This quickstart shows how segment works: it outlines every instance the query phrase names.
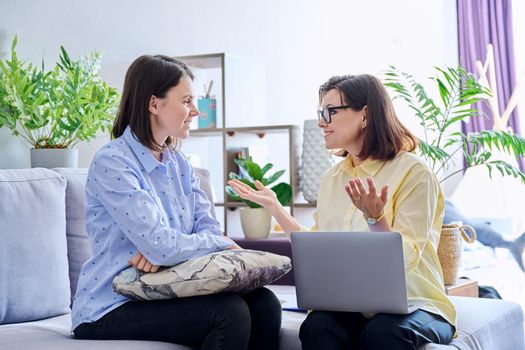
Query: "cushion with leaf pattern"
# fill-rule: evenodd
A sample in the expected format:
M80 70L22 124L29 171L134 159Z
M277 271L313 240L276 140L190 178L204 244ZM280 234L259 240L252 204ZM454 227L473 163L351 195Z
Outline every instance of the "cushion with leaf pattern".
M145 273L132 267L124 270L113 279L113 288L115 292L136 300L152 300L176 298L212 294L222 292L246 293L273 282L288 272L291 268L291 262L289 257L261 251L253 250L236 249L217 252L194 258L175 266L164 268L155 273Z

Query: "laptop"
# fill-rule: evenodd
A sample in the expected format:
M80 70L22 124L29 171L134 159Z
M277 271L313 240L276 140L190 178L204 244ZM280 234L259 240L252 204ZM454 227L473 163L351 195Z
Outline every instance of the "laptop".
M291 237L297 303L300 308L317 310L334 311L406 314L413 312L427 302L423 301L407 301L407 296L401 236L399 232L292 232Z

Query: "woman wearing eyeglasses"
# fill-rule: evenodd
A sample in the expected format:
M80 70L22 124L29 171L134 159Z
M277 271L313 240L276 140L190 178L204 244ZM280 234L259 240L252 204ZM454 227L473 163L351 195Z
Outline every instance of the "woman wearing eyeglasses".
M315 215L315 224L311 231L359 231L400 232L403 238L403 248L408 298L428 301L419 310L407 315L387 314L365 315L361 313L316 311L310 312L299 331L303 349L343 349L363 347L367 349L416 349L426 343L448 344L455 334L456 315L454 307L446 295L437 250L444 211L444 200L436 177L423 161L414 153L418 140L401 123L397 117L387 91L378 79L370 75L333 76L319 90L320 107L318 111L319 127L323 129L326 147L330 149L340 149L344 159L326 172L321 181ZM228 182L241 197L257 203L268 209L286 233L309 230L300 225L278 202L274 193L256 181L257 191L236 180Z

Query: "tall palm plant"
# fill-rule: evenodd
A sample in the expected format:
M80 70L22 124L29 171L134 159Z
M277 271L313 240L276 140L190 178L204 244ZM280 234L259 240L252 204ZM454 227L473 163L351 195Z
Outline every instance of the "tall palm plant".
M504 176L512 176L520 179L525 185L525 174L513 165L494 156L496 150L516 157L525 155L525 139L511 132L490 130L464 134L458 124L471 118L487 117L471 106L491 95L490 91L478 83L475 77L460 66L454 68L450 67L442 68L436 67L436 76L431 78L435 83L439 92L440 99L439 103L430 98L423 86L414 79L412 75L399 71L395 66L391 66L385 73L384 83L394 92L394 99L401 99L413 110L424 130L424 137L420 141L419 153L425 159L436 174L441 182L454 175L471 167L484 165L492 175L492 169L496 169ZM465 166L461 169L449 173L445 172L453 162L453 157L460 151L465 159Z

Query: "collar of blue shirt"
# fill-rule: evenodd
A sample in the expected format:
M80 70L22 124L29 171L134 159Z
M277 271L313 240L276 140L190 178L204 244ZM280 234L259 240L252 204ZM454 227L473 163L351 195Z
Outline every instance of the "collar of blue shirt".
M162 162L159 162L144 145L137 140L134 134L131 130L129 126L127 126L123 134L123 136L126 141L130 146L131 149L137 157L140 162L147 173L151 173L154 169L160 165L164 165L172 161L172 157L170 152L166 149L163 150L162 155Z

